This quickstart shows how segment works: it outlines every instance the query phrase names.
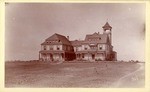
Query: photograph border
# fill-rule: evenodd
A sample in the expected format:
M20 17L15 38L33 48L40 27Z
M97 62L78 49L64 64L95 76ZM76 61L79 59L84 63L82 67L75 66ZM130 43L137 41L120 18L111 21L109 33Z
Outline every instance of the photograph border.
M134 91L137 92L150 92L150 60L149 62L150 58L150 25L147 24L150 24L150 11L149 13L150 5L150 0L134 0L130 1L118 0L110 0L112 1L106 0L93 0L95 1L89 0L84 0L86 1L80 0L3 0L1 1L0 2L0 62L0 92L24 92L28 91L35 92L33 91L40 92L42 91L47 92L53 91L60 92L64 91L66 92L70 92L70 91L74 92L78 91L85 92L100 92L98 91L104 92L108 92L112 91L117 92L115 91L122 92ZM8 3L6 2L11 3L145 3L146 5L146 10L145 15L146 13L145 19L146 25L145 42L145 88L5 88L5 3Z

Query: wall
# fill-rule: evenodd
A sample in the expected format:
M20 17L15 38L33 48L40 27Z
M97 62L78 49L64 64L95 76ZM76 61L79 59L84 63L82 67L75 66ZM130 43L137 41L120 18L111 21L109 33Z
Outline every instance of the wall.
M85 50L85 46L86 47L88 51L90 49L89 45L84 44L83 46L82 44L82 50Z

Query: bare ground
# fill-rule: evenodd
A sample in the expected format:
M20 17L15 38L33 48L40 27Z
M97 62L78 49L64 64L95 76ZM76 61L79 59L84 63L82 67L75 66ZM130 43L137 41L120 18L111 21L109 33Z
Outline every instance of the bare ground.
M144 72L145 72L144 68L144 63L139 64L137 63L116 62L112 62L86 63L69 63L55 64L39 62L6 62L5 65L5 87L39 87L37 88L42 87L40 88L47 87L85 87L96 88L103 87L107 88L114 87L128 87L129 84L131 84L130 87L144 87L144 76L145 76ZM130 81L130 79L134 80L135 81ZM134 77L132 76L136 76L136 78ZM143 67L142 69L139 68ZM129 75L130 73L130 76L126 76Z

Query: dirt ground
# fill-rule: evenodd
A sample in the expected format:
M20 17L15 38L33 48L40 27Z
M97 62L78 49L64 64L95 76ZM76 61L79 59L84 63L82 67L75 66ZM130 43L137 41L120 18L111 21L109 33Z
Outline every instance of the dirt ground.
M63 87L67 88L66 87L95 88L104 88L123 87L129 87L126 85L130 85L131 89L133 87L144 87L144 82L145 72L144 68L140 67L145 67L144 63L140 63L115 62L111 62L87 63L67 63L55 64L40 62L6 62L5 65L5 87L19 87L40 88L54 87L58 87L62 88Z

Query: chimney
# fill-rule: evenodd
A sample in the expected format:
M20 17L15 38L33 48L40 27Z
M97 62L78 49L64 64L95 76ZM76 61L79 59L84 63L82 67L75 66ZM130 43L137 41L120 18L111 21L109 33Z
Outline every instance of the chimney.
M69 40L69 36L67 36L68 41Z

